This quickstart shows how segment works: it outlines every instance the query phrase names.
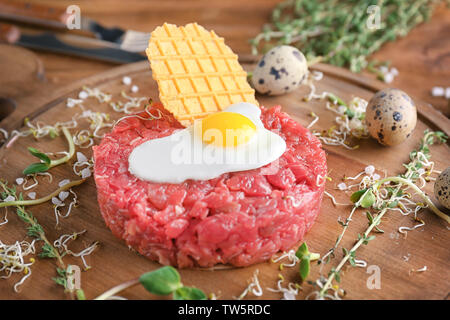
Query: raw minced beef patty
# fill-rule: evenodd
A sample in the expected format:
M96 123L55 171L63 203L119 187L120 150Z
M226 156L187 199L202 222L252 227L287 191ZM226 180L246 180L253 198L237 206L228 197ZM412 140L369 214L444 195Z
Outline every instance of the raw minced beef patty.
M301 240L312 225L319 212L324 188L321 177L326 175L326 157L319 140L306 129L282 112L280 105L268 109L262 108L261 120L266 128L278 134L286 141L287 149L279 159L279 168L275 175L264 175L260 169L224 174L215 179L204 181L189 180L179 184L153 183L140 180L128 172L128 156L135 147L148 140L166 136L183 127L168 113L162 110L164 116L158 120L144 120L134 117L122 120L94 149L95 177L98 193L98 200L104 220L115 236L120 238L143 255L162 264L183 267L201 266L210 267L218 263L245 266L267 260L276 252L290 249ZM155 105L150 110L154 112L161 105Z

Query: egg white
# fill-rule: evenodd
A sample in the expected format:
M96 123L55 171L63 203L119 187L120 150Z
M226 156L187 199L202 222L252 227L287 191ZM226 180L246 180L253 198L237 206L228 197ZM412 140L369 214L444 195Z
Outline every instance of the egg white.
M262 167L278 159L286 149L286 143L280 136L266 129L260 119L261 110L256 106L249 103L236 103L222 111L238 113L246 117L256 125L256 132L248 142L234 147L219 147L212 144L203 143L198 132L202 132L198 122L192 126L178 131L169 136L147 141L136 147L129 156L129 172L142 180L159 183L180 183L188 179L197 180L207 180L215 178L225 173L249 170Z

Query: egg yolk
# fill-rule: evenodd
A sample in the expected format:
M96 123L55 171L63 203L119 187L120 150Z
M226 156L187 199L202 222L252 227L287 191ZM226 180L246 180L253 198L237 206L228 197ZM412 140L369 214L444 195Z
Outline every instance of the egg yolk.
M256 126L250 119L238 113L230 112L218 112L207 117L201 121L202 127L202 141L209 144L212 144L219 147L235 147L239 145L247 143L252 138L256 132Z

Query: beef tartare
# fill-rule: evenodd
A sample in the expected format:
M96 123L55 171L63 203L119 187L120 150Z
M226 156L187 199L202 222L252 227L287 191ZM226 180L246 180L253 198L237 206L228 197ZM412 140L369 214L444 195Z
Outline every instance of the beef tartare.
M238 266L245 266L267 260L276 252L290 249L304 237L319 213L324 187L323 181L327 171L325 154L318 139L281 110L280 105L268 109L262 108L261 120L266 128L278 134L286 141L287 149L279 159L274 172L267 173L266 168L224 174L217 178L205 181L188 180L179 184L156 183L140 180L128 171L128 157L135 147L148 140L167 136L182 127L169 113L163 110L161 119L143 119L150 116L145 112L138 117L130 117L119 122L94 150L94 170L100 209L105 222L115 235L143 255L162 264L183 267L210 267L220 263ZM154 105L149 112L163 109L159 105Z

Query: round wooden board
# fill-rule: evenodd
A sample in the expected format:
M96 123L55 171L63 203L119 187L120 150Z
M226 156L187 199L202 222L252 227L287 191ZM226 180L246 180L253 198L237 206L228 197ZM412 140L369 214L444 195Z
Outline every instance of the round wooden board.
M358 258L381 269L381 289L370 289L366 285L369 275L364 268L346 268L342 277L341 287L346 289L348 299L443 299L447 297L450 281L448 266L450 259L448 226L429 211L424 209L420 215L426 223L426 227L408 233L407 239L396 231L401 226L414 226L413 217L403 216L394 211L388 214L382 223L385 233L356 252ZM44 227L50 240L56 240L60 235L86 229L87 233L71 244L73 250L80 250L86 245L98 240L102 246L86 259L92 269L81 274L81 282L87 298L91 299L113 286L161 266L128 249L122 240L116 239L106 226L99 212L94 181L91 177L86 183L74 189L78 196L80 203L67 219L62 219L59 227L55 229L55 219L52 204L48 203L28 208ZM29 113L33 122L40 120L46 123L69 120L76 113L80 112L79 108L66 108L67 97L76 98L83 84L113 94L113 101L121 100L120 91L130 89L123 85L121 80L124 75L130 76L141 90L131 96L144 96L158 99L156 83L152 80L147 61L115 68L105 73L72 84L55 92L43 87L32 96L18 98L16 112L0 123L0 127L12 128L22 121L25 114ZM361 141L359 149L351 151L340 147L325 147L330 175L334 181L327 183L326 190L334 195L339 202L348 203L350 195L335 189L344 175L353 176L370 164L390 175L395 175L403 172L402 163L408 161L408 153L417 146L425 129L450 131L449 120L425 104L418 102L419 121L412 137L400 146L387 148L381 146L371 139ZM268 262L248 267L219 270L179 270L184 284L199 287L207 293L214 293L221 299L230 299L243 291L255 271L259 269L259 278L264 292L263 299L280 299L282 294L270 292L266 287L275 288L279 273L283 274L287 281L299 282L297 268L285 268L280 272L278 264ZM55 263L51 260L38 259L32 267L33 274L20 288L20 293L14 293L13 286L20 278L15 274L9 279L0 281L0 299L66 299L67 295L51 279L55 274ZM25 148L32 146L47 152L66 150L64 138L34 140L28 137L17 140L8 150L3 146L0 151L0 177L13 183L27 165L35 161ZM381 83L361 78L345 70L325 65L315 65L313 69L324 71L324 78L316 84L318 92L331 91L348 101L354 95L368 100L373 93L382 87ZM293 93L277 97L257 96L263 106L282 105L283 110L305 126L312 122L309 112L313 111L321 117L313 129L326 129L333 125L334 115L325 109L325 101L302 102L302 98L308 93L308 88L303 87ZM311 251L324 254L332 246L341 230L337 218L345 219L350 210L350 206L334 207L329 198L324 197L320 215L306 239ZM23 222L9 208L8 223L0 227L0 238L3 243L10 243L27 238ZM34 190L39 198L54 190L62 179L77 179L70 164L51 169L54 179L49 185L45 177L40 177L41 184ZM347 249L368 224L363 212L357 213L342 243ZM449 166L450 152L448 145L432 146L432 157L437 171ZM122 117L106 103L99 103L90 97L84 105L89 109L110 113L113 120ZM143 299L156 298L141 288L135 288L120 294L131 299ZM304 298L313 288L306 283L297 298ZM67 263L82 265L79 258L65 257ZM427 272L409 275L409 271L427 266ZM314 264L310 280L318 277L318 267ZM341 258L338 252L337 258L324 268L324 273ZM425 187L426 192L432 195L432 182ZM91 157L91 148L78 150ZM244 67L250 71L253 67L252 63L243 63ZM248 299L258 298L249 293ZM1 211L0 220L4 218Z

